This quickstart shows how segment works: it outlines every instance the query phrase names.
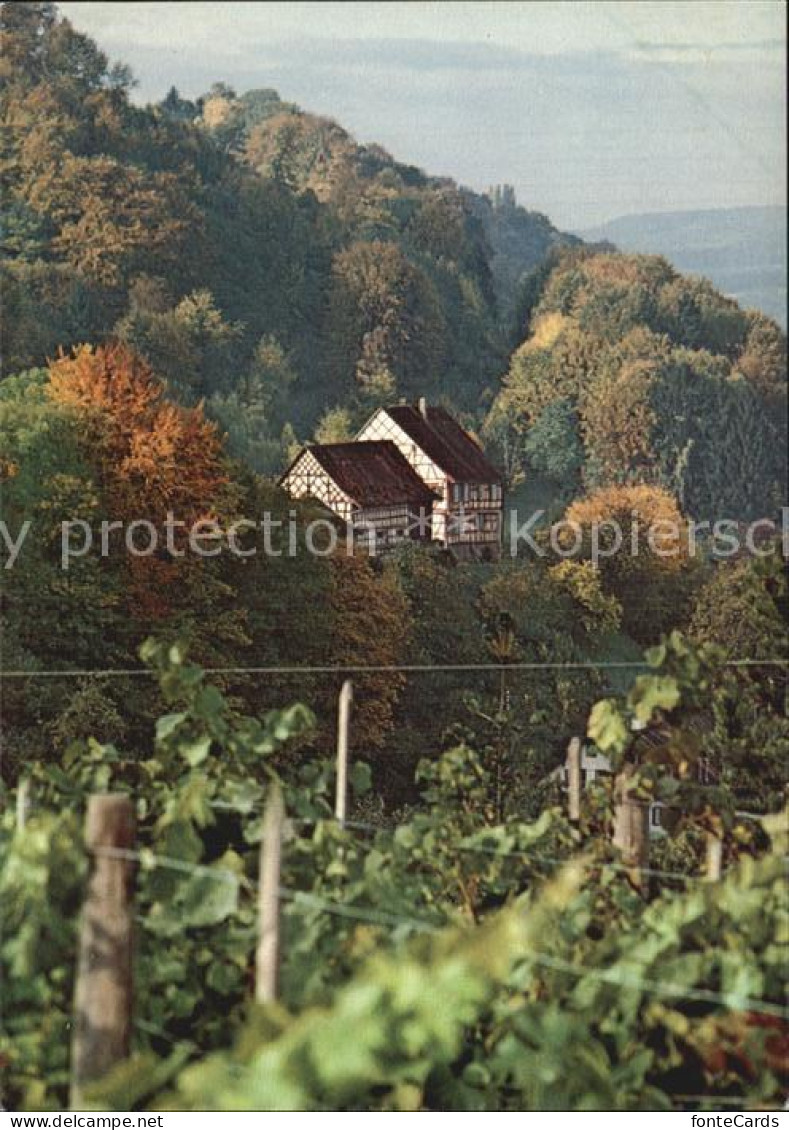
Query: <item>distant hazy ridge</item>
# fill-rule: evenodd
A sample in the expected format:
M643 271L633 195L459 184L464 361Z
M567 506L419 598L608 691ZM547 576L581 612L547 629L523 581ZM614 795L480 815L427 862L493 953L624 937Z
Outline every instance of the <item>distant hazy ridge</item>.
M579 233L586 241L608 240L622 250L663 254L680 270L706 276L724 293L733 297L745 307L755 307L775 318L785 327L787 318L787 212L783 207L767 206L648 214L621 217L602 225Z

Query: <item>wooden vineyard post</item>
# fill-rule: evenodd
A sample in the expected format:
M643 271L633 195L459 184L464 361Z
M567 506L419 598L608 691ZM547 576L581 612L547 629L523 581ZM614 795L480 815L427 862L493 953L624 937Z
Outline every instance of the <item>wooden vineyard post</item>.
M720 880L722 876L723 840L713 832L708 832L706 842L706 880L709 882L716 882Z
M634 883L640 889L644 889L645 879L642 870L648 864L649 847L648 806L631 795L629 787L635 771L633 766L626 766L617 776L614 783L614 814L612 843L619 850L623 864L632 869Z
M279 892L281 861L281 850L285 813L281 790L277 784L273 784L265 809L260 854L258 909L259 937L256 958L255 998L259 1004L275 1001L277 994L279 951Z
M27 818L32 806L31 801L31 783L29 778L25 778L20 781L18 788L16 802L16 826L18 831L21 832L25 829Z
M130 1046L132 1003L133 895L135 867L130 855L135 845L135 812L131 798L117 793L89 796L85 826L85 844L92 857L92 867L82 911L74 1003L74 1026L72 1034L70 1107L77 1110L84 1107L84 1090L88 1084L98 1080L129 1054Z
M581 738L573 737L568 745L567 758L568 806L569 821L576 822L580 821L581 795L581 757L582 747Z
M338 711L337 755L335 816L338 822L343 826L346 818L347 802L349 738L351 704L353 695L353 689L351 680L345 680L340 691Z

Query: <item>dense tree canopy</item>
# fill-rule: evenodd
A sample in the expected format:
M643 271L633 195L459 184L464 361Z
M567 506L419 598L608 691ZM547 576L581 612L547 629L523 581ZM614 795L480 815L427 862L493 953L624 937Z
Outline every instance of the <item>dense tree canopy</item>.
M311 556L304 544L304 517L284 494L227 457L216 428L198 407L187 408L170 401L146 362L122 343L106 347L83 347L41 369L0 384L2 519L15 539L27 520L31 526L17 567L6 571L0 615L4 634L4 665L30 671L136 667L138 647L147 636L183 640L200 662L231 667L292 664L397 663L408 641L407 609L396 578L379 574L365 558ZM122 731L131 744L161 702L145 680L74 680L68 677L47 682L45 694L36 680L18 682L5 703L6 772L14 776L20 760L31 753L48 761L65 740L89 728L105 741ZM380 745L390 727L400 685L397 678L371 676L358 682L356 735L366 750ZM240 700L248 699L258 712L288 693L293 678L265 684L240 674L226 680ZM299 691L319 707L325 735L332 724L336 679L299 679ZM242 522L245 556L214 552L206 536ZM267 544L261 521L266 515L274 535ZM291 523L296 541L293 556L288 556ZM194 543L211 553L195 553Z
M568 551L579 542L576 558L590 560L600 578L603 591L621 604L623 625L632 637L644 645L652 641L684 619L698 563L691 555L686 521L672 496L664 489L645 485L601 487L584 498L579 498L568 507L559 537L562 549Z
M265 88L240 95L220 81L193 103L172 89L159 105L140 108L129 101L132 78L46 3L19 3L2 7L3 65L0 109L6 137L0 159L6 221L3 234L4 373L40 365L59 348L118 335L143 354L181 398L218 397L208 410L230 426L236 451L271 472L282 456L282 430L287 422L306 438L332 399L352 397L383 380L387 398L427 392L478 414L488 386L503 365L508 278L526 274L562 236L545 220L508 203L508 221L522 232L501 273L497 249L507 243L492 201L398 163L378 146L359 146L338 124L305 113ZM248 387L261 341L276 340L291 366L287 420L275 412L263 417ZM257 414L263 441L244 437L237 418L248 409Z
M551 477L561 489L571 488L578 446L582 445L581 473L587 486L643 481L669 489L692 518L748 520L775 514L781 505L786 443L786 342L777 325L755 311L744 311L703 280L682 278L660 258L568 251L551 272L541 277L541 295L530 313L530 335L517 350L486 422L486 434L502 453L513 479L535 472ZM550 459L545 450L549 435L557 449Z

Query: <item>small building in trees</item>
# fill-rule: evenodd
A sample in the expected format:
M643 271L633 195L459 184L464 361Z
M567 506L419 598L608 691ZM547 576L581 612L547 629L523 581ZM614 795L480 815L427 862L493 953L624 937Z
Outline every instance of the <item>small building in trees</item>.
M407 539L429 540L432 523L432 508L437 497L419 476L393 443L387 440L306 446L299 454L279 481L293 498L316 500L353 529L354 539L374 553Z
M584 789L593 784L598 777L611 776L612 770L610 759L594 747L583 744L581 750L581 788ZM650 837L660 837L664 835L663 818L664 805L660 801L652 800L648 806L648 827ZM549 778L558 782L561 789L566 792L569 788L569 768L565 764L558 767L549 774Z
M501 474L489 461L478 444L443 407L428 405L423 398L416 406L403 404L378 409L357 435L357 441L390 441L395 445L419 477L438 497L432 508L432 538L459 557L496 558L500 555L503 508L503 486Z
M630 754L637 763L652 757L663 747L668 748L673 736L672 728L664 723L646 725L633 722L632 729L637 732ZM610 759L593 745L585 743L581 745L581 788L585 789L599 778L611 776L613 771ZM671 817L680 811L657 799L647 801L648 813L648 829L651 837L662 837L676 820ZM719 784L719 774L708 758L700 757L693 768L692 778L699 786L715 786ZM569 770L566 762L549 774L549 779L556 780L563 791L569 790ZM684 723L692 729L702 733L705 725L701 719L690 719Z

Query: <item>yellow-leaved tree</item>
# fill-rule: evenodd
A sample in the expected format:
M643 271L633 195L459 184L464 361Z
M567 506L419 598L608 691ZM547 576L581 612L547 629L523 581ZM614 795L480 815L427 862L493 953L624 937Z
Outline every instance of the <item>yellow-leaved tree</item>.
M599 571L604 593L617 599L621 605L623 628L639 643L655 642L664 630L681 622L691 592L696 569L691 553L688 525L672 495L664 489L649 484L605 486L572 503L565 512L563 523L556 538L566 552L577 541L574 559L591 561Z

